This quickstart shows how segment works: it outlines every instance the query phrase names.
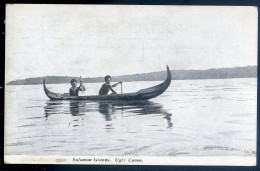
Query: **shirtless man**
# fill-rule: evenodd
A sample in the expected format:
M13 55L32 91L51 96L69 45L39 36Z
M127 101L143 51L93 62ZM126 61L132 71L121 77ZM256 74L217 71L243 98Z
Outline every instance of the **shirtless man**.
M82 82L83 81L80 81L80 85L81 86L77 87L77 81L74 79L72 79L71 82L72 87L69 89L70 96L78 96L78 92L81 91L85 91L85 88Z
M111 77L112 76L107 75L107 77L106 75L104 79L105 81L105 82L102 86L99 91L99 95L108 95L108 93L111 89L112 93L113 94L117 94L113 89L112 87L114 87L118 85L118 84L122 84L122 82L119 82L112 85L110 85Z

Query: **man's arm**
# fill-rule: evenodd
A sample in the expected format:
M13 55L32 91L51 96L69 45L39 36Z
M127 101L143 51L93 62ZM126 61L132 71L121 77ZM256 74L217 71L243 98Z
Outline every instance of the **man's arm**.
M110 90L115 94L117 94L112 88L112 86L110 86Z
M118 85L118 84L122 84L121 80L120 82L113 84L112 87L114 87Z
M79 91L85 91L85 87L82 82L81 80L80 82L80 86L78 88Z

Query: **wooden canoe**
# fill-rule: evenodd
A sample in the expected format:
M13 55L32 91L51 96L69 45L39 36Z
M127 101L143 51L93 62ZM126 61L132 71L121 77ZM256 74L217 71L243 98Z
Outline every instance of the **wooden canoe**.
M81 96L69 96L68 93L61 94L57 93L54 93L48 90L45 84L45 80L44 78L43 84L44 90L47 96L52 100L147 100L158 96L162 94L169 86L171 82L171 73L169 68L167 65L167 76L166 80L162 83L158 85L149 88L143 89L142 89L134 93L115 94L107 95L101 95Z

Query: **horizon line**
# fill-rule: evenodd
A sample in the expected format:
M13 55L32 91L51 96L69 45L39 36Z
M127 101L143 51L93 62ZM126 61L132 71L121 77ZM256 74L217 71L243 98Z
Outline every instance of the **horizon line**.
M246 65L248 66L244 66L228 67L217 68L201 69L179 69L175 70L170 68L170 71L189 71L187 70L194 71L204 71L218 69L230 69L237 68L254 67L258 67L258 65ZM64 76L50 75L45 75L45 76L29 77L22 79L13 80L6 83L7 84L14 81L26 80L27 79L37 78L52 77L74 77L78 78L81 76L66 76L62 75ZM146 74L160 72L164 71L165 70L161 70L159 71L154 71L142 73L138 73L123 75L111 75L111 77L126 76L142 74ZM93 77L80 77L84 79L89 78L101 78L99 77L103 78L105 76L97 76Z

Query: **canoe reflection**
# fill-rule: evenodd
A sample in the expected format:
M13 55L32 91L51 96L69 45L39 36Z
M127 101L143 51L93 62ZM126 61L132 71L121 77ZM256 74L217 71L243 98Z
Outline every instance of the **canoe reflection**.
M73 116L84 115L85 111L85 102L83 101L48 101L46 102L46 106L44 106L44 109L46 118L48 118L49 115L58 114L72 114Z
M103 114L105 117L106 121L108 121L112 120L111 115L119 111L124 115L124 113L130 113L138 115L144 115L157 114L164 115L164 117L167 121L168 127L172 127L171 117L172 115L173 114L169 113L163 109L163 106L158 103L156 103L149 101L112 101L114 102L108 101L100 101L99 104L99 113Z
M101 101L97 102L79 101L47 101L45 106L44 109L46 117L47 119L49 115L58 114L70 114L74 116L84 115L90 113L94 113L98 112L103 115L106 121L111 121L112 119L111 115L121 113L123 117L127 117L131 116L128 114L139 115L146 115L155 114L162 115L167 121L167 123L168 127L172 127L171 116L173 115L162 108L164 107L160 104L149 101Z

